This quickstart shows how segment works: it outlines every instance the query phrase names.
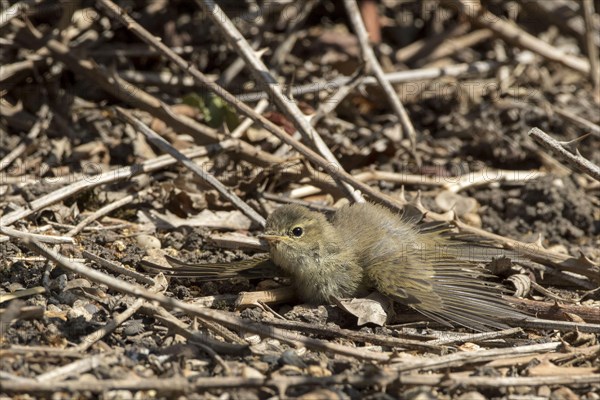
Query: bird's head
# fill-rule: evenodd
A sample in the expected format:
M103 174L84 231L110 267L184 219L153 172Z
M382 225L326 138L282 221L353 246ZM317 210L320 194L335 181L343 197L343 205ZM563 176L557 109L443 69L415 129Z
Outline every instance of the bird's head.
M314 263L318 264L332 243L337 243L334 229L322 214L311 211L303 206L295 205L285 205L277 209L267 218L265 232L261 237L269 243L272 258L275 263L288 270L296 270L307 264Z

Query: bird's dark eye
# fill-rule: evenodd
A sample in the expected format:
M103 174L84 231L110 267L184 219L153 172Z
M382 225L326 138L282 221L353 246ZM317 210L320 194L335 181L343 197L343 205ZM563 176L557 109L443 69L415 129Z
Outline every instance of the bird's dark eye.
M292 230L292 234L296 237L301 237L303 234L303 229L300 227L294 227Z

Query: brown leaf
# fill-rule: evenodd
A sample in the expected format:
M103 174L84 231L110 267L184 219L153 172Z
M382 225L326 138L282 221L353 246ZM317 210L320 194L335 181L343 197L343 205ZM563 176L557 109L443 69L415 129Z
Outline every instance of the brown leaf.
M335 299L336 305L351 314L358 318L357 325L360 326L370 323L372 323L382 327L385 323L389 314L385 310L389 308L389 301L379 294L371 295L366 298L342 299Z
M477 207L477 202L475 199L468 197L446 190L444 190L437 195L435 199L436 203L444 212L449 211L453 209L456 214L460 217L475 210Z
M284 129L288 134L293 134L296 130L292 122L288 119L282 114L277 112L265 112L264 115L265 118Z

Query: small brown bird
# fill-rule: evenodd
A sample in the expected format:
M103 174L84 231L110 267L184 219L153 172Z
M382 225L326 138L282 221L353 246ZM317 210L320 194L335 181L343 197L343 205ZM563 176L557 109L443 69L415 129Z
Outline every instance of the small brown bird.
M176 261L170 261L176 268L171 270L175 276L196 277L205 280L225 279L238 276L253 277L283 275L290 275L294 289L303 300L312 303L326 303L335 298L359 297L375 290L392 300L408 305L429 318L449 326L453 323L481 331L506 328L502 318L521 319L526 318L502 299L500 286L481 280L485 275L476 262L491 261L492 256L502 256L506 251L483 244L476 244L453 238L450 233L451 225L444 223L417 224L400 216L381 206L367 203L342 206L329 222L324 215L297 205L288 205L278 208L268 217L263 238L269 243L270 256L229 264L186 264Z

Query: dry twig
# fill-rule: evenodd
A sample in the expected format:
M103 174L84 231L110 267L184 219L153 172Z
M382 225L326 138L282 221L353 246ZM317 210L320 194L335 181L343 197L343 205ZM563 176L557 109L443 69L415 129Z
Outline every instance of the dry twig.
M532 128L528 133L535 141L546 149L550 151L571 167L590 176L591 177L600 182L600 168L582 156L576 151L577 154L573 154L566 149L565 149L564 145L569 143L557 141L547 134L538 128ZM583 137L576 140L580 141Z
M163 151L169 154L209 185L219 192L223 197L230 202L259 226L264 227L265 223L265 219L246 203L210 173L200 167L189 158L176 149L158 134L144 124L138 119L134 117L127 111L117 106L116 110L120 117L132 125L139 131L143 133L148 139L152 143Z
M228 326L249 331L261 335L271 337L290 344L296 345L300 344L318 351L328 351L364 360L384 362L390 360L388 355L326 342L281 330L277 328L262 326L237 317L213 310L203 308L185 303L158 293L154 293L142 287L131 284L94 270L82 264L74 262L40 243L33 241L26 243L34 252L42 255L55 262L65 269L83 276L97 283L106 285L115 290L148 300L154 301L168 309L179 309L190 315L216 322Z
M391 84L409 82L421 80L431 80L443 77L454 77L458 78L466 76L479 75L486 75L498 68L501 64L495 61L479 61L471 63L465 63L450 65L444 67L426 68L403 71L398 71L384 74L384 79ZM353 78L349 76L341 76L328 81L317 81L313 83L290 87L291 94L295 96L324 91L331 91L338 90L338 88L349 84ZM263 91L258 91L235 96L239 101L250 102L268 98L268 94ZM372 76L366 76L361 78L360 85L377 85L379 84L376 78Z
M7 226L36 212L50 205L74 195L79 192L93 188L100 185L119 181L130 178L141 173L149 173L166 167L175 164L177 160L168 155L164 155L152 160L145 161L144 163L128 167L122 167L107 171L97 175L89 176L84 175L78 180L65 187L60 188L37 199L30 202L26 207L22 207L4 215L0 219L0 226ZM232 142L221 142L223 143L199 147L189 150L183 152L184 155L191 158L202 156L219 151L232 145Z
M580 4L585 24L585 35L587 55L590 65L590 79L593 85L594 94L596 102L600 104L600 64L598 48L594 42L594 38L598 33L594 28L594 4L593 0L582 0Z
M351 185L355 188L372 197L372 199L386 205L390 208L402 212L402 202L392 198L369 186L358 181L345 171L327 160L303 144L293 138L278 126L262 116L256 113L253 109L237 99L230 93L210 80L195 67L176 54L128 16L124 11L108 0L99 0L110 14L124 23L130 30L147 43L156 48L182 69L191 75L199 84L221 97L240 112L262 126L268 131L303 155L311 162L320 167L332 177L343 181Z
M45 37L30 24L25 28L22 23L12 22L20 26L20 31L24 34L18 36L27 47L46 47L56 59L64 63L74 72L97 84L102 89L124 102L141 109L162 120L176 132L189 134L200 144L219 142L222 138L215 130L199 123L192 119L183 115L179 115L168 105L148 93L115 75L111 75L107 70L88 59L78 59L70 52L68 47L52 36ZM239 140L234 140L241 156L253 161L257 165L267 165L283 160L265 152L258 150L246 142Z
M557 62L584 74L588 74L590 70L590 65L588 60L568 54L561 50L537 38L526 32L517 26L510 23L484 9L479 2L479 0L474 1L460 0L442 0L441 4L450 9L456 10L465 16L475 25L484 27L489 29L497 36L510 43L527 49L551 61Z
M244 60L257 80L271 96L276 105L288 116L294 125L301 133L307 143L311 143L327 161L341 168L339 163L318 133L312 126L294 101L285 96L281 87L265 65L224 12L213 0L198 0L199 5L203 8L211 19L219 28L227 40L236 50ZM356 193L348 183L343 183L342 186L353 200L357 202L364 201L360 193Z
M9 393L21 392L36 393L74 392L85 391L96 393L119 390L142 391L152 390L161 393L195 393L212 389L233 389L270 386L284 392L288 387L302 386L351 385L361 387L377 385L386 386L396 382L401 385L419 385L445 387L480 387L484 388L521 387L535 387L547 385L555 385L596 384L600 378L600 374L577 374L575 367L572 374L531 377L507 377L465 376L461 373L424 375L419 374L401 375L393 372L380 370L375 373L371 372L351 375L341 374L328 377L313 377L307 376L264 378L226 377L195 378L191 381L184 378L150 379L127 379L119 380L113 379L89 381L36 382L35 380L17 379L3 382L3 390Z
M402 127L403 132L408 138L411 144L413 155L416 147L416 133L413 125L406 111L394 89L385 76L382 68L372 48L369 43L368 35L355 0L344 0L345 7L353 27L358 39L363 57L367 63L368 67L372 72L386 95Z

